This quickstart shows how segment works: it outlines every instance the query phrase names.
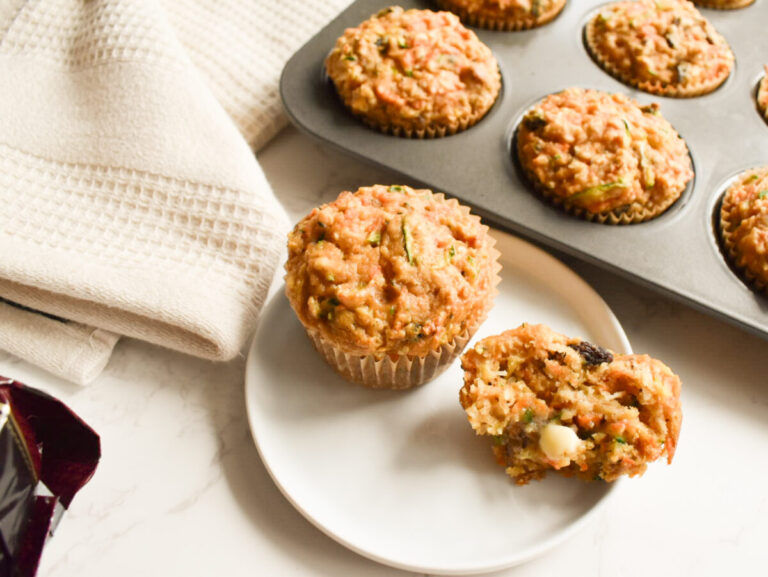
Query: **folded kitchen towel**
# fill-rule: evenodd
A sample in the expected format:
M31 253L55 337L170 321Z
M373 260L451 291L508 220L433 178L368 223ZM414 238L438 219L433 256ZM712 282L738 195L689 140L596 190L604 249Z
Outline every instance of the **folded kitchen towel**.
M280 69L295 48L348 1L303 2L155 0L2 0L0 8L0 347L70 380L83 383L96 377L107 361L118 335L127 335L208 359L223 360L236 355L253 329L284 244L287 221L248 145L261 146L283 125L277 88Z

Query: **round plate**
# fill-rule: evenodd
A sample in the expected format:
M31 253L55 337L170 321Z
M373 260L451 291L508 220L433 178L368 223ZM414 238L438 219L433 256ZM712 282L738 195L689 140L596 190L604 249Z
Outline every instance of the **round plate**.
M495 462L487 439L475 436L457 399L464 378L458 361L432 383L404 392L371 390L346 382L333 371L315 351L280 288L267 303L249 353L246 376L246 402L251 429L263 462L282 493L307 519L338 542L367 557L392 566L421 573L462 574L496 570L520 563L559 543L578 528L617 485L597 482L590 483L554 475L518 488ZM475 338L496 334L525 322L546 324L563 333L583 337L619 352L632 352L622 328L604 301L576 274L548 254L518 238L494 231L502 257L502 280L493 310Z

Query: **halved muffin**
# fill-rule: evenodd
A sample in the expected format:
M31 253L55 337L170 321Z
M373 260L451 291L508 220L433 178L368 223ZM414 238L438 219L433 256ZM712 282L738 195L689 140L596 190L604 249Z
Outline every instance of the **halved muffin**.
M674 455L682 418L680 403L680 379L663 363L646 355L619 355L585 341L560 334L543 325L525 325L482 340L463 355L464 385L460 392L460 401L476 434L492 437L494 456L518 485L541 478L550 470L591 480L613 481L622 475L642 475L648 463L665 455L670 464Z

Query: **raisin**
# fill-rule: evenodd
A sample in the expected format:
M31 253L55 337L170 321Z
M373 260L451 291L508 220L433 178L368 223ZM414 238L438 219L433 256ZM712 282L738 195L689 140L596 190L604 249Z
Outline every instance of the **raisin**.
M564 364L566 360L566 353L562 351L550 351L548 355L548 360L554 360L561 364Z
M611 352L599 346L593 344L586 341L583 341L577 344L570 344L569 347L577 351L583 358L587 365L598 365L605 362L609 363L613 361L614 358Z

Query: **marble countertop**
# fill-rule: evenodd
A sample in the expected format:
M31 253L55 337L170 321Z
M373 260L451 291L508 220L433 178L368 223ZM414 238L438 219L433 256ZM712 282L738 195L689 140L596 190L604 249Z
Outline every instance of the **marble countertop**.
M77 497L44 554L39 575L49 577L262 575L267 576L391 576L405 574L352 553L313 527L284 498L269 478L250 437L243 398L244 356L224 365L207 362L130 339L121 339L105 371L92 386L80 389L0 352L0 373L46 390L65 401L102 435L103 459L94 478ZM684 420L674 465L655 464L642 479L630 480L582 531L542 557L496 575L515 577L544 575L605 576L761 574L768 556L768 405L768 342L584 263L564 259L604 297L622 323L635 350L660 357L682 377ZM400 182L397 176L333 152L289 128L258 155L277 196L294 222L315 205L335 198L339 191L377 182Z

